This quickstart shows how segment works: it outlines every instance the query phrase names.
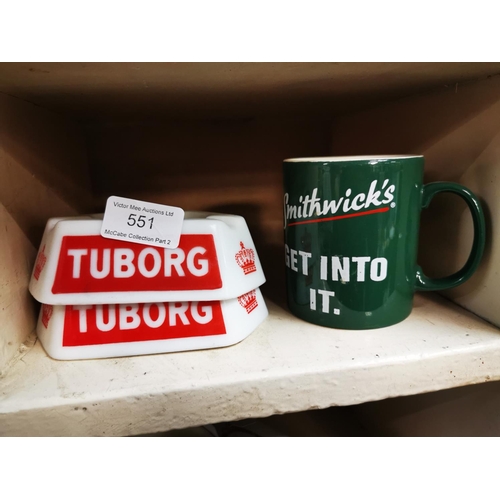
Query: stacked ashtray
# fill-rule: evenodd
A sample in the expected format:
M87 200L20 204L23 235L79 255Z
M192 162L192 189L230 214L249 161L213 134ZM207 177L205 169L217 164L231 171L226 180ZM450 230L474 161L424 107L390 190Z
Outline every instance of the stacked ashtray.
M240 216L202 212L185 212L179 247L170 249L101 237L102 215L50 219L47 223L29 286L30 292L42 304L36 333L50 357L63 360L113 357L172 352L221 347L238 343L250 334L269 314L259 287L266 281L252 238L244 218Z

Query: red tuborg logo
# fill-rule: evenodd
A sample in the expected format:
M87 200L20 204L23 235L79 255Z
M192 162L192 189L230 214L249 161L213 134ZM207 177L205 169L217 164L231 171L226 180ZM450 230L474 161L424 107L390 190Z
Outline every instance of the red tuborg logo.
M45 244L38 255L35 265L33 273L34 279L38 280L47 260L47 258L44 252L45 248Z
M63 338L63 346L79 346L151 341L218 335L227 334L223 317L221 304L218 300L205 302L179 302L111 305L94 305L66 306L65 312Z
M235 254L235 258L237 263L243 270L245 275L249 274L256 271L255 260L255 253L253 249L246 249L242 241L240 243L241 250Z
M255 291L251 291L239 297L238 296L238 301L241 306L245 308L248 314L250 314L258 305L258 303L256 299L256 293Z
M53 306L51 305L43 304L42 307L42 318L41 320L43 325L47 328L51 317L53 313Z
M52 290L53 294L66 293L76 293L128 291L197 290L212 290L221 288L222 284L213 236L209 234L189 234L181 236L179 247L175 249L165 249L147 246L134 243L107 239L97 235L81 236L63 236L57 269Z

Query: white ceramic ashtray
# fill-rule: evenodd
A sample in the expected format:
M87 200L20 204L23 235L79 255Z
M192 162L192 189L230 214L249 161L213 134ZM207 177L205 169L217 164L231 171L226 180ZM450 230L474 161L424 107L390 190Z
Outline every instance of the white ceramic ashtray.
M136 303L155 302L223 300L236 297L261 286L266 280L252 239L244 218L236 215L216 214L205 212L186 212L179 245L177 249L167 249L101 237L102 215L50 219L47 223L30 282L29 289L34 298L43 304L60 305Z
M222 301L153 303L140 304L92 305L42 305L37 326L37 334L45 350L53 359L67 360L115 357L205 349L228 346L240 342L256 329L259 324L267 317L268 311L260 290L256 289L236 298Z

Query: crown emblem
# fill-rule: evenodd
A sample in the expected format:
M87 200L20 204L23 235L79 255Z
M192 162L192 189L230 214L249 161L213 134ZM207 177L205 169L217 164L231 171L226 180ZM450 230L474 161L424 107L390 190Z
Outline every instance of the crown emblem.
M42 307L42 324L46 327L44 328L48 328L48 325L53 312L53 306L51 305L44 304Z
M239 297L238 296L238 301L241 306L245 308L248 314L250 314L258 305L257 299L256 298L256 294L255 290L253 290Z
M45 246L45 244L38 255L33 273L34 279L38 280L47 260L47 258L45 254L44 255Z
M236 253L235 258L238 265L242 268L245 275L249 274L256 271L255 260L255 253L253 249L246 249L242 241L240 243L241 250Z

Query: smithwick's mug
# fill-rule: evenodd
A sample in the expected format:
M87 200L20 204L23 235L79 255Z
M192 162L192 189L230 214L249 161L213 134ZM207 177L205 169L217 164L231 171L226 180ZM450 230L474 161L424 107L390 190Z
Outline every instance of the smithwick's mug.
M468 189L459 184L447 182L434 182L423 186L424 156L380 156L305 158L288 159L283 162L284 186L284 222L287 299L291 312L299 318L318 325L344 329L368 329L389 326L404 320L411 313L414 291L443 290L457 286L468 280L478 267L485 246L485 221L479 201ZM474 229L474 238L471 253L463 268L450 276L438 279L428 278L417 264L417 251L421 208L427 208L435 194L442 192L455 193L465 200L471 212Z

